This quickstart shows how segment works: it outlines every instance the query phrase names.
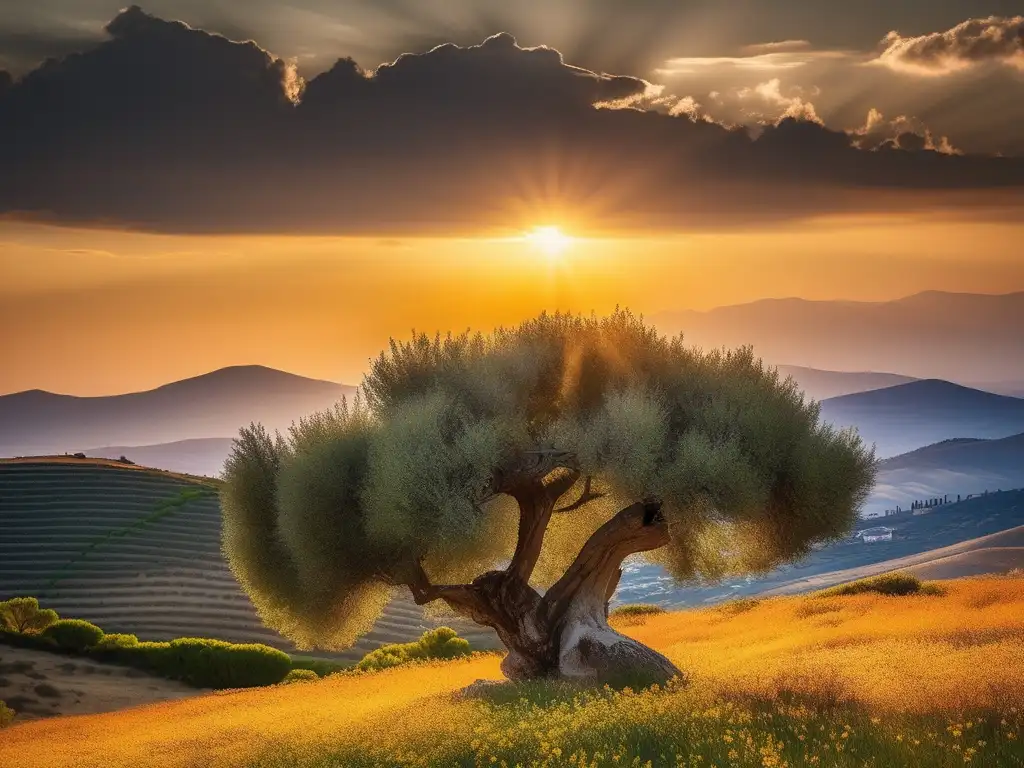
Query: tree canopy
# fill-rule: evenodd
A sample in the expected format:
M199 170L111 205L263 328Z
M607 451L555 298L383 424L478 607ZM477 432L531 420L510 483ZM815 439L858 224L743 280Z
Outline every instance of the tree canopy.
M642 554L682 582L767 570L849 530L873 481L875 460L856 434L819 423L819 405L804 398L797 385L757 359L751 349L701 351L684 345L682 337L666 338L625 310L602 319L550 313L491 334L413 335L409 342L394 341L373 363L356 400L299 421L282 437L255 425L241 431L226 466L223 495L224 548L232 568L265 622L304 646L345 647L368 629L390 597L403 585L466 583L486 571L525 561L521 574L539 587L548 586L566 570L591 535L624 505L656 498L669 531L666 545ZM547 517L528 517L520 479L533 472L556 504ZM527 537L527 521L537 519L542 529Z

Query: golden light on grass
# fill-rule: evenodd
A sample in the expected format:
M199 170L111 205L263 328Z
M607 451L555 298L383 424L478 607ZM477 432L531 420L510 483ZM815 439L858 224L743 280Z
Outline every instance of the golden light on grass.
M207 695L107 714L29 722L5 731L0 739L0 765L34 766L254 766L296 765L296 760L274 758L280 752L301 756L298 765L349 765L348 757L362 756L366 765L500 765L504 756L538 757L548 766L593 764L569 759L575 750L602 751L609 760L596 760L597 765L631 765L629 735L639 733L681 749L712 747L722 753L714 764L781 766L789 754L789 765L863 765L870 751L878 757L874 765L898 765L913 757L918 765L964 765L964 755L978 753L972 765L1012 764L1020 749L1024 678L1024 578L986 578L944 583L945 595L778 598L654 616L620 629L665 653L691 676L683 689L549 705L488 705L450 695L478 678L500 678L497 655L401 668L363 676L337 676L317 682Z
M573 243L573 239L564 233L556 226L540 226L533 229L525 235L524 240L534 248L542 252L550 258L560 257Z

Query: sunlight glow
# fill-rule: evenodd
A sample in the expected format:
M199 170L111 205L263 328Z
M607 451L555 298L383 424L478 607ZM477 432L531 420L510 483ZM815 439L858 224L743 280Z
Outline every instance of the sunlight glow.
M535 228L525 235L524 240L535 248L543 252L550 257L560 256L572 243L573 239L562 232L557 226L542 226Z

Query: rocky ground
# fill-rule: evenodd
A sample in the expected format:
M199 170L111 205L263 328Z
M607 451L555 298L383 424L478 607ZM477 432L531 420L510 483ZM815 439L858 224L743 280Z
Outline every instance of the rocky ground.
M43 652L0 645L0 699L17 713L15 722L64 715L92 714L117 710L158 701L196 696L201 692L182 683L155 677L131 668Z

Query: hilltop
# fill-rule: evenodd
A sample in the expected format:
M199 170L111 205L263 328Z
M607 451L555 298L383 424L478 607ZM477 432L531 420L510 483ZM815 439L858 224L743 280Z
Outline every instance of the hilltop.
M778 370L783 377L790 376L796 381L799 387L809 398L820 401L845 395L891 387L916 381L913 377L893 373L866 371L854 372L824 370L792 365L778 365Z
M35 596L64 616L88 619L110 632L128 632L150 641L184 636L211 637L236 642L261 642L293 653L295 649L284 637L262 626L247 596L241 591L220 550L221 521L216 482L102 460L62 458L54 461L22 460L0 462L0 571L1 599L18 595ZM375 627L353 647L332 657L353 662L380 644L411 640L439 622L426 620L422 610L408 599L393 601ZM449 621L478 648L495 644L494 637L477 626Z
M90 446L137 446L208 437L230 438L251 421L261 422L270 429L283 429L303 415L331 407L344 396L353 396L355 387L307 378L260 366L236 366L168 384L149 391L99 397L79 397L35 390L0 396L0 455L21 455L75 452Z
M842 426L855 426L866 442L876 444L878 457L887 458L951 438L1001 438L1024 432L1024 399L989 393L942 380L928 379L885 388L827 399L821 405L821 419Z

